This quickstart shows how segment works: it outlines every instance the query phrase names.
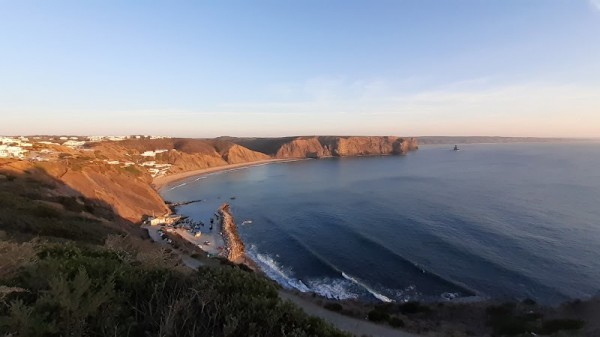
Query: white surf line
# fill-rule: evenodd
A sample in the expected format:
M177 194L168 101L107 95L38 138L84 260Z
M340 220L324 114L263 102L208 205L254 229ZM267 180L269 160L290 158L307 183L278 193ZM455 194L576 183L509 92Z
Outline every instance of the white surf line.
M365 284L350 276L342 272L342 276L346 279L364 288L365 289L375 297L381 301L384 302L389 303L394 302L393 300L386 296L377 292Z
M180 187L187 185L187 183L182 183L182 184L175 186L167 190L170 191Z

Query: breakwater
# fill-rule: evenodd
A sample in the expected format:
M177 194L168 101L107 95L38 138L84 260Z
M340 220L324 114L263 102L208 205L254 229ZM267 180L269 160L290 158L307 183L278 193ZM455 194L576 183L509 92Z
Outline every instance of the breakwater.
M221 222L222 233L225 243L227 251L227 259L235 263L244 263L246 262L244 245L238 234L236 225L233 217L231 213L229 204L225 203L218 209L219 219Z

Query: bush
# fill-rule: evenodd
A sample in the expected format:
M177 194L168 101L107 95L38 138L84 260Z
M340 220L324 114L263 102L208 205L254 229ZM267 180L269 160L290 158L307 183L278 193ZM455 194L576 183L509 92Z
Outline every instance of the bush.
M495 334L500 335L506 335L511 336L523 334L534 330L535 327L529 322L525 319L521 317L514 317L511 316L507 317L502 317L494 319L491 323L492 328Z
M513 313L516 306L514 303L509 302L498 305L492 305L487 308L486 309L486 313L490 316L494 317L511 315Z
M389 314L383 311L376 309L372 310L368 313L368 320L375 322L377 322L388 321L390 316L389 315Z
M80 203L76 197L62 196L60 196L56 198L57 202L61 204L68 210L74 212L81 212L84 208L84 207L83 203Z
M42 218L53 219L57 219L61 217L61 212L51 207L43 205L38 205L32 210L32 214L33 214L38 217Z
M584 327L585 322L581 320L567 319L555 319L544 322L540 331L541 334L550 335L555 333L561 330L578 330Z
M123 170L124 171L127 173L137 177L142 175L142 172L134 166L126 166L128 167L124 167Z
M397 328L400 327L404 327L405 325L404 321L401 319L397 317L393 317L389 319L389 324L393 327Z
M304 337L313 336L336 337L347 336L317 318L309 317L293 304L279 300L276 286L271 282L257 275L226 266L200 268L197 272L183 271L167 264L151 264L146 260L135 260L140 253L122 240L112 239L110 245L111 249L95 248L82 248L72 245L47 246L40 249L35 262L23 267L19 273L10 280L1 280L9 286L25 290L11 293L0 304L0 331L19 336L31 335L154 336L200 337L207 336L291 336Z
M406 314L411 314L420 313L431 312L431 310L428 306L422 305L419 302L413 301L410 302L404 303L398 306L401 313Z
M340 312L343 310L343 306L339 303L335 302L329 302L324 305L324 308L328 309L328 310L336 312Z

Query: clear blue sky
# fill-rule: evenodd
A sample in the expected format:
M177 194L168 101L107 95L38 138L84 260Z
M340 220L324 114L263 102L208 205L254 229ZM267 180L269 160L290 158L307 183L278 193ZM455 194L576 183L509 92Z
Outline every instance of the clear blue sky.
M600 0L380 0L162 1L119 1L115 0L57 1L0 0L0 134L157 134L177 136L209 137L223 135L246 136L271 136L308 134L569 136L600 137Z

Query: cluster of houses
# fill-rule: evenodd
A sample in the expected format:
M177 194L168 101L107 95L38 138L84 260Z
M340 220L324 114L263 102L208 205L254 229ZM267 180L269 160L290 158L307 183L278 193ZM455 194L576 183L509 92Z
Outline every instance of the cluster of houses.
M4 137L0 136L0 158L13 158L22 160L26 159L34 161L47 161L56 159L60 153L48 146L64 146L73 149L88 151L93 151L93 149L83 149L84 145L89 142L108 141L120 141L128 139L155 139L168 138L161 136L97 136L83 137L71 136L49 137L35 136L30 138L26 137ZM154 177L165 175L173 165L165 163L158 163L155 158L159 154L170 151L166 149L155 149L157 150L145 151L139 155L146 161L137 164L144 168ZM135 161L122 161L106 159L103 161L110 165L120 165L124 168L131 166L136 165ZM35 149L31 149L34 145Z
M91 142L110 141L121 141L129 139L159 139L172 138L170 137L162 136L140 135L132 135L130 136L92 136L86 137L87 140Z
M29 150L25 149L33 146L33 144L29 142L29 139L25 137L0 137L0 158L13 158L24 159L26 154Z

